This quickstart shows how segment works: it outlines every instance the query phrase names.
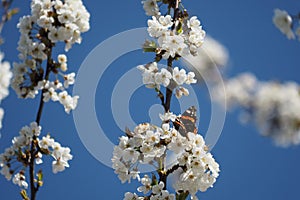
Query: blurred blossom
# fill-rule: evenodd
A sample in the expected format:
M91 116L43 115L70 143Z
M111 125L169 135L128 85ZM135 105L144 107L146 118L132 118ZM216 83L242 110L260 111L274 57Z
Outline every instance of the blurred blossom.
M293 22L292 18L288 13L287 11L278 9L275 9L274 11L273 22L278 29L285 35L286 35L288 39L295 39L295 36L292 29Z
M9 92L9 87L10 81L12 77L12 72L10 70L10 64L7 62L2 62L2 60L4 56L4 54L0 52L0 103L1 101L1 100L8 96Z
M4 56L4 54L0 52L0 102L9 95L9 87L12 76L13 75L10 69L10 64L7 62L2 62L2 60ZM2 121L4 113L4 111L1 107L0 110L0 130L2 127Z
M157 0L143 0L142 2L144 10L145 10L146 15L151 16L158 16L156 17L160 16L159 5L158 7Z
M228 64L229 56L228 50L221 43L209 36L206 36L206 37L202 46L202 48L199 48L196 56L190 55L184 56L184 58L183 62L190 68L194 69L196 73L196 79L200 80L204 79L202 77L204 76L213 81L216 80L215 74L216 70L220 69Z
M272 138L277 145L284 147L300 144L300 97L299 93L300 89L298 84L294 82L290 82L282 83L271 81L268 82L258 81L254 75L249 73L245 73L240 75L225 82L226 97L220 95L222 87L216 86L213 93L213 99L218 102L226 100L228 109L231 110L235 107L240 107L243 111L242 116L242 121L250 122L254 122L262 135Z
M4 111L1 107L0 110L0 130L2 127L2 120L4 115ZM1 135L0 134L0 136L1 136Z

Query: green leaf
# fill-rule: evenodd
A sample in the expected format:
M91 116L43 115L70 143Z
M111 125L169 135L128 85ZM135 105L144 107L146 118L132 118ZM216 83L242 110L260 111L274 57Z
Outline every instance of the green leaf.
M179 21L178 26L176 28L177 33L180 34L183 32L183 28L182 23L183 22Z
M39 187L43 186L43 175L42 170L39 170L37 174L37 183L39 186Z
M146 40L144 44L143 43L143 48L144 52L156 52L157 46L157 44L153 41Z

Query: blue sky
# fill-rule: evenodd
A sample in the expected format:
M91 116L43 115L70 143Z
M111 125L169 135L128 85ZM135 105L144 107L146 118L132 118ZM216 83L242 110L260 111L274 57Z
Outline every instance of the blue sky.
M263 1L255 0L231 0L225 1L207 0L187 1L182 0L191 15L197 15L207 33L225 45L229 51L230 61L227 71L229 77L248 71L252 72L261 80L295 81L299 83L300 43L296 41L290 41L276 29L272 23L273 9L278 8L284 9L293 14L300 12L300 2L289 0L267 0ZM300 173L300 147L281 148L276 146L267 138L261 137L253 125L241 125L238 121L236 112L228 113L222 135L212 152L219 163L221 168L220 176L213 188L199 195L200 200L227 199L240 199L247 200L258 199L273 200L290 199L299 199L300 193L299 187ZM66 116L61 105L49 102L45 107L41 122L44 132L49 132L63 145L68 146L72 149L73 159L70 163L71 167L64 172L54 175L51 171L51 160L45 159L44 170L45 183L38 193L38 199L48 200L53 199L122 199L125 191L135 191L136 184L121 184L112 169L103 165L89 153L81 141L75 127L72 114ZM83 2L91 14L91 30L83 35L83 41L81 45L75 45L68 54L68 64L70 71L77 71L84 60L93 48L106 39L121 32L134 28L145 27L148 17L144 15L141 3L137 0L125 1L97 1L87 0ZM110 108L112 89L123 74L137 65L151 61L152 55L143 53L139 50L122 56L113 62L104 73L98 85L95 100L95 106L99 122L108 138L115 143L122 132L115 123ZM17 135L20 128L28 124L35 119L38 100L18 100L12 89L10 96L2 102L1 107L5 108L6 113L0 141L0 149L1 153L9 145L12 138ZM29 1L16 1L15 5L21 9L20 13L4 26L3 36L6 42L0 48L5 54L5 59L11 62L17 61L17 43L19 35L16 25L19 17L29 13ZM137 123L149 120L148 111L151 105L159 103L153 91L141 87L131 98L129 107L133 118ZM208 94L206 88L196 88L201 110L201 121L199 129L204 134L208 126L210 115ZM7 181L0 175L0 189L1 199L20 199L18 187ZM111 154L108 150L103 149L103 154ZM101 54L97 64L101 67ZM120 47L116 47L106 51L114 51ZM173 106L177 108L177 103L173 101Z

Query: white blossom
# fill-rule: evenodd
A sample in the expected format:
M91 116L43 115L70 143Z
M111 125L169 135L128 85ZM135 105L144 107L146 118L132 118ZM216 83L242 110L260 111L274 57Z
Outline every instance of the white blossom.
M41 132L42 127L37 124L36 122L32 122L31 124L30 122L30 131L32 136L39 136Z
M36 59L46 60L47 58L47 56L44 51L46 48L46 47L44 43L38 43L34 42L33 41L32 46L29 47L29 50L32 57Z
M194 16L190 18L187 23L188 28L190 28L191 29L189 33L188 34L188 40L190 44L190 48L189 48L192 55L197 55L197 49L202 46L203 42L204 44L204 39L206 35L206 32L202 29L201 22L196 18L198 17Z
M167 112L163 114L159 114L160 119L163 121L169 121L167 120L175 121L175 120L177 116L171 112Z
M153 88L158 87L155 82L155 75L158 71L157 63L155 61L144 66L142 65L137 66L137 67L142 73L143 80L143 84L144 84L149 88Z
M63 64L61 63L66 63L67 62L67 58L65 54L61 54L59 55L58 56L58 63Z
M40 148L44 149L48 149L53 147L54 146L54 142L55 142L53 138L50 137L50 135L47 135L45 138L45 136L41 138L43 139L39 141L39 144Z
M124 196L124 199L122 200L142 200L143 198L137 196L137 194L128 192L126 192Z
M173 70L173 79L176 83L178 85L182 85L186 82L187 78L186 71L184 69L180 69L180 71L178 67L175 67Z
M177 137L173 137L171 141L168 145L167 148L172 151L176 153L177 154L181 153L185 148L187 144L187 142L186 144L187 140L186 137L181 136L181 134L177 134Z
M197 82L197 80L195 78L195 73L194 72L190 72L187 74L187 78L185 83L188 84L193 84Z
M152 186L151 187L152 181L152 179L147 175L145 175L142 179L141 177L141 182L143 186L138 187L137 190L140 192L144 192L142 193L146 194L151 190Z
M65 147L62 147L58 144L54 144L53 146L54 150L52 154L53 158L55 159L52 163L52 169L53 173L55 173L59 172L64 171L66 167L69 167L68 161L72 159L72 155L70 153L70 149Z
M162 70L161 68L161 71L155 74L154 79L155 77L155 83L159 85L161 84L162 85L165 87L167 87L170 83L170 79L172 78L172 74L167 70L163 68Z
M155 37L157 38L161 36L173 25L172 18L170 15L165 15L167 16L161 16L157 19L156 17L152 17L152 20L148 20L148 29L149 34L151 37Z
M24 174L20 173L18 173L14 175L12 182L20 187L22 187L26 189L28 188L28 184L25 180L25 178Z
M43 96L43 101L46 102L47 102L51 99L53 101L57 101L59 100L58 95L54 88L52 87L48 88L48 91L43 94L44 98Z
M152 193L155 194L160 194L162 191L164 187L165 186L163 182L159 182L159 184L153 186L152 189Z
M64 75L64 88L68 88L70 86L68 85L73 85L75 82L75 73L69 73L71 74Z
M80 96L75 96L73 97L68 94L67 91L63 91L59 93L58 96L59 99L58 100L64 107L66 113L69 114L71 110L74 110L77 106L78 101L79 97Z
M170 36L166 36L163 40L159 40L159 45L161 46L162 50L163 50L167 51L163 54L163 58L168 59L169 57L173 57L173 58L177 55L184 55L184 54L186 50L187 46L184 39L181 35L168 35Z

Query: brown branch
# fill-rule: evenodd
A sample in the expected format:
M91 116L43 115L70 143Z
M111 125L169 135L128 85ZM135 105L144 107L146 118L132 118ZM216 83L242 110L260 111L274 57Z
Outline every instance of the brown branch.
M29 166L30 182L31 198L31 200L35 200L37 190L36 192L36 190L34 182L34 166L35 168L34 162L35 158L34 160L33 157L35 153L35 149L34 138L32 141L30 155L31 153L31 157Z
M43 97L45 92L45 90L42 90L39 106L36 119L37 124L41 124L40 123L41 118L44 105ZM52 49L51 47L48 54L47 64L46 73L44 79L44 80L48 80L49 78L50 73L52 68L52 61L51 57Z
M164 105L165 111L165 112L169 112L170 111L170 107L171 101L173 90L172 81L166 89L166 97ZM173 58L171 57L169 57L168 62L168 66L167 70L171 73L172 73L173 67L172 69L173 65Z
M173 92L173 85L172 81L166 89L166 95L164 104L162 101L162 105L164 106L165 112L169 112L170 110L171 101ZM164 163L165 155L163 155L162 158L162 165L161 169L158 170L159 177L159 181L162 181L164 184L164 189L166 189L167 185L167 178L170 173L167 172L170 170L166 171L165 168ZM174 24L178 17L179 9L178 10L179 0L174 0L175 4L174 10L174 14L173 18ZM171 74L173 70L173 64L174 58L172 58L171 55L168 59L167 64L168 65L167 69ZM174 29L175 27L175 26L171 28Z
M30 184L31 196L31 200L35 200L36 198L36 194L39 189L39 185L38 183L36 187L35 185L35 181L34 176L35 172L34 167L35 169L34 161L35 163L35 157L38 151L36 150L39 149L39 148L36 143L36 139L34 135L33 140L31 146L31 152L30 150L31 158L29 167L30 179ZM52 69L52 66L53 64L51 56L52 56L52 45L50 44L48 48L49 48L48 52L47 53L47 63L46 72L44 78L44 80L49 80L49 76ZM45 90L42 90L40 101L37 113L36 119L35 121L39 126L42 114L42 113L44 106L43 95L44 97Z
M175 171L181 167L182 168L178 163L177 165L175 165L171 168L167 170L166 174L167 176Z
M165 107L164 98L164 94L160 91L162 90L156 89L156 90L158 94L159 99L160 98L162 106Z

